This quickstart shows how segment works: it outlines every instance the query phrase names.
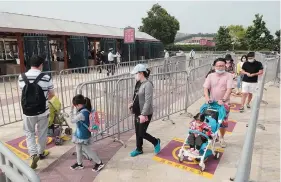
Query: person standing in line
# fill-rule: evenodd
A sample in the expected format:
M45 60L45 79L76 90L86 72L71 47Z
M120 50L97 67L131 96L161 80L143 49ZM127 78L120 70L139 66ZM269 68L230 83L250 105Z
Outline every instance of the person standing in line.
M49 153L49 151L45 150L46 146L48 129L48 122L49 112L48 101L48 97L52 98L55 94L54 91L54 87L50 76L46 74L42 73L44 58L36 55L33 55L30 60L31 69L24 73L19 76L19 82L18 80L19 87L22 91L21 103L23 111L23 127L26 138L27 148L32 160L31 165L32 170L37 168L37 162L44 159ZM35 128L37 124L38 138L38 144L36 144L35 134Z
M246 63L247 59L246 55L244 55L241 57L241 61L237 63L236 68L236 72L237 84L237 88L236 95L240 95L241 93L241 88L242 84L243 74L241 73L242 67L245 61Z
M108 63L111 64L112 67L109 72L110 74L110 71L112 75L114 75L116 63L115 61L115 57L117 57L117 56L113 54L113 48L111 48L109 49L108 58Z
M255 59L255 53L253 52L249 52L247 55L247 57L248 61L244 63L242 67L241 74L243 74L244 75L242 81L242 95L240 112L244 112L244 107L247 97L248 99L247 103L246 105L249 110L250 108L250 103L252 99L253 95L257 88L258 78L258 76L263 74L263 67L262 63L256 60Z
M189 54L190 59L195 59L195 53L194 49L191 49L191 50Z
M118 50L116 53L117 63L118 66L121 62L121 55Z
M234 74L235 67L234 60L233 60L231 55L229 54L228 53L225 57L226 63L226 71L232 74Z
M133 101L130 105L129 103L129 108L132 112L134 115L135 124L136 140L136 146L137 148L130 153L130 156L133 157L143 154L143 139L145 139L154 145L154 151L157 155L159 153L161 149L160 145L160 141L159 137L158 139L154 137L147 133L147 130L153 115L153 86L152 82L148 80L148 79L150 72L143 64L139 64L134 67L134 68L131 74L135 75L136 83L134 92Z
M206 102L207 104L211 101L217 101L219 105L224 105L226 109L227 110L228 110L228 106L232 89L233 83L233 76L229 73L225 71L226 65L226 60L223 58L219 58L214 61L215 72L208 75L205 81L203 86L204 88L204 94ZM220 129L220 134L219 139L220 137L220 143L221 147L225 148L226 147L226 143L224 139L224 136L226 132L226 128L228 127L228 122L227 117L223 122Z

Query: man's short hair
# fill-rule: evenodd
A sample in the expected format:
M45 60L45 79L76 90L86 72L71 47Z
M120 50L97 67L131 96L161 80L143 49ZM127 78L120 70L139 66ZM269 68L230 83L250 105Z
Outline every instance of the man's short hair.
M255 52L249 52L247 55L247 57L255 57Z
M30 58L30 66L33 67L38 67L42 64L44 63L44 58L42 56L34 55Z
M226 63L226 62L225 58L218 58L213 62L213 65L214 67L217 62L222 62Z

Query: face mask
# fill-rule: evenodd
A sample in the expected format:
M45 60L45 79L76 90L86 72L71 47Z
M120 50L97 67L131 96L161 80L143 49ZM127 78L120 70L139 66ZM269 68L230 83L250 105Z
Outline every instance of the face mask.
M242 59L242 62L245 62L246 60L247 59Z
M137 82L138 81L140 80L139 75L140 74L135 74L135 78Z
M249 62L252 63L256 60L253 59L248 59Z
M225 73L225 70L216 70L215 69L216 73L221 74Z

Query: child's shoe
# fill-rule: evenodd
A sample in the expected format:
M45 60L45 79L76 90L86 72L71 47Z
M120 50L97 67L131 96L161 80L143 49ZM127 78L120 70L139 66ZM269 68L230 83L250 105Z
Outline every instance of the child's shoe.
M193 161L193 158L192 157L188 157L188 161Z
M195 149L193 148L191 148L187 151L191 153L194 152Z
M98 172L105 166L102 162L99 164L95 164L94 169L93 167L92 171L97 172Z
M195 150L191 153L194 154L195 156L199 156L199 150Z
M75 170L80 169L84 169L84 166L81 164L76 163L70 167L70 169Z

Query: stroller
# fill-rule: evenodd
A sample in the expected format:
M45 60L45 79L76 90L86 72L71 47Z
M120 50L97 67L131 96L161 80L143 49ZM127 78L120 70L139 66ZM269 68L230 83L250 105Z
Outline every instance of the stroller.
M49 122L53 121L52 122L51 125L49 128L49 135L55 138L55 145L62 145L63 143L62 134L64 129L63 128L64 126L68 126L65 129L64 133L67 135L71 135L72 133L72 127L71 129L65 118L69 117L68 114L60 112L60 103L57 97L54 96L49 102L50 114L49 118Z
M222 122L226 116L226 110L224 106L220 106L217 102L211 102L213 103L205 104L200 108L200 113L204 113L205 117L205 122L210 126L212 131L214 134L212 138L209 137L205 134L195 130L189 130L188 134L189 133L194 133L204 136L207 140L207 142L203 143L199 151L200 155L196 156L188 151L185 147L185 145L188 145L188 140L189 134L188 135L180 150L179 151L178 155L178 159L180 163L183 162L183 161L185 157L189 157L194 158L197 162L198 160L202 173L205 169L205 162L204 164L205 159L212 155L213 155L216 160L220 157L220 153L216 151L215 146L216 141L218 138L218 133Z

